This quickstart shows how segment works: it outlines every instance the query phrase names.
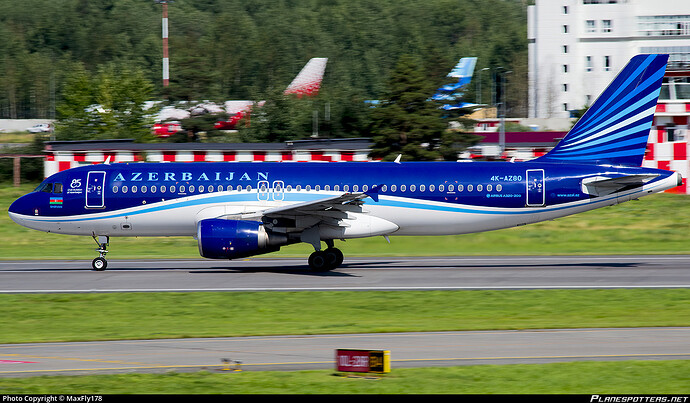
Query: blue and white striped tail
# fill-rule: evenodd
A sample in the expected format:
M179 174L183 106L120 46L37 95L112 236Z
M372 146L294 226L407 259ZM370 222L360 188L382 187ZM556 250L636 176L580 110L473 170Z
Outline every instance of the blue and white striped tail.
M565 137L555 148L537 161L550 162L602 164L630 166L640 166L643 158L669 55L636 55L631 60L602 93Z

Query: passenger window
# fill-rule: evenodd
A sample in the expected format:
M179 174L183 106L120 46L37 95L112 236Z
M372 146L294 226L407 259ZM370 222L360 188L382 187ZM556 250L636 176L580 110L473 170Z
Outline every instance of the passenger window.
M477 191L481 192L483 190L483 186L482 184L478 184L477 187Z
M320 191L320 185L315 185L315 191ZM329 186L327 184L325 187L325 190L329 190Z
M467 187L468 192L472 192L473 190L473 185L469 184Z
M127 193L128 191L128 187L126 186L122 186L122 193Z
M170 186L170 192L173 193L176 191L176 187L174 186Z
M136 185L135 185L133 186L132 187L132 192L135 193L136 193L138 189Z
M396 192L397 188L397 186L395 185L391 185L391 192Z
M492 185L490 184L488 184L487 187L487 191L491 192L493 189Z
M147 190L147 186L142 186L141 188L141 192L144 193L146 193L148 189Z
M334 191L339 191L339 185L334 185Z
M415 192L416 188L416 185L412 184L414 185L410 185L410 190L411 192Z
M463 192L464 189L464 185L460 184L458 186L458 192Z
M349 185L344 185L343 190L345 191L343 192L348 192L349 190Z
M421 184L419 188L420 192L424 192L425 190L425 185Z
M502 186L501 184L497 184L496 189L499 193L500 192L502 191Z
M429 186L429 188L430 192L434 192L435 190L435 184L434 186L433 184Z
M448 190L449 192L453 192L454 190L454 184L453 186L452 184L448 186Z
M311 191L311 185L306 185L306 191Z
M400 190L402 191L400 192L405 192L406 190L406 185L401 185Z
M117 193L118 192L118 188L117 186L113 186L112 191L113 193Z
M353 185L353 192L357 192L359 189L358 185Z
M161 192L164 193L166 192L166 186L164 185L162 185L160 189Z
M151 186L151 191L152 193L156 193L157 189L158 188L154 185Z
M363 185L362 190L363 192L367 192L368 190L368 185Z
M443 192L445 188L444 185L439 185L439 191L442 192Z

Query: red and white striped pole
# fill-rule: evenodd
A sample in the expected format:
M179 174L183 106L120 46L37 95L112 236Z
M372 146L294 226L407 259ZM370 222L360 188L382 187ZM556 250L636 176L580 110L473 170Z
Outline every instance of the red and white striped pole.
M162 31L163 53L162 67L163 85L166 88L169 84L169 64L168 41L168 12L167 7L169 0L155 0L162 5Z

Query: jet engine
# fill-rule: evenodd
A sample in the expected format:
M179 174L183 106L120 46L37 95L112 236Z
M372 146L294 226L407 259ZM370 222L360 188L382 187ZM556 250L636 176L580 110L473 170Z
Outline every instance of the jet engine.
M265 228L262 222L253 221L218 219L205 219L197 223L197 237L200 255L206 258L219 259L232 259L245 257L277 251L281 246L289 244L286 236L281 234L269 233Z

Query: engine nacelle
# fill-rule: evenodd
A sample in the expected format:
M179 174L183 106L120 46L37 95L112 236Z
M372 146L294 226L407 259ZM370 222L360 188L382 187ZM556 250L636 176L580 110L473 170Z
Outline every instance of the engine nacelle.
M219 259L232 259L245 257L277 251L280 247L289 243L284 235L268 234L262 222L219 219L204 219L197 224L197 237L200 255L206 258Z

